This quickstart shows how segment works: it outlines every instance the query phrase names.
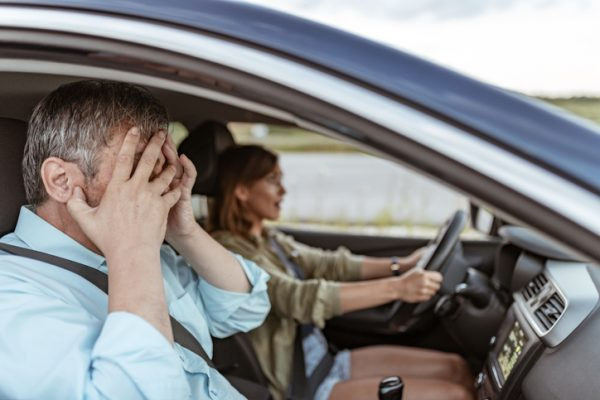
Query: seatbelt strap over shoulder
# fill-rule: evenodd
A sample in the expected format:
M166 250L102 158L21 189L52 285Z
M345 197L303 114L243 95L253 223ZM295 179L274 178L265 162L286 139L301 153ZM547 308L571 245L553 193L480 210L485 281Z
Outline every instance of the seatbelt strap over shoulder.
M288 272L294 275L297 279L304 280L305 276L304 272L300 266L289 258L280 243L275 239L274 235L269 235L269 242L271 247L275 252L278 257Z
M80 276L96 286L101 290L108 294L108 276L101 271L77 262L45 253L25 248L4 243L0 243L0 250L15 255L33 259L53 265L69 271ZM173 332L175 342L201 357L212 368L216 367L196 338L182 325L170 315L170 320Z

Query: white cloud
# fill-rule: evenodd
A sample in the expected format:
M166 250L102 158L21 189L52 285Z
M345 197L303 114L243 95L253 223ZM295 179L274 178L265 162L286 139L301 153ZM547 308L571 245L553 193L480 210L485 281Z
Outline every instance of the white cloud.
M575 95L600 95L600 53L597 43L600 32L600 2L583 0L531 0L527 1L501 0L422 1L394 0L365 1L361 0L323 0L319 1L293 0L285 2L273 0L252 0L252 2L275 8L344 29L417 55L492 84L527 93L556 96Z

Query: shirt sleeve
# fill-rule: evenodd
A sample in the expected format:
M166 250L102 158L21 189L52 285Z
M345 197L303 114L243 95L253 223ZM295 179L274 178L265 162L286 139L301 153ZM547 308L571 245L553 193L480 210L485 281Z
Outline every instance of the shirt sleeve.
M299 265L304 269L307 278L332 280L333 281L355 281L360 279L363 257L351 253L347 248L341 246L336 250L332 251L309 246L295 241L291 236L280 233L276 233L276 240L286 249L286 253Z
M244 271L252 287L250 292L246 293L227 291L214 286L205 280L199 279L199 292L205 306L208 318L209 328L211 335L221 338L229 336L237 332L247 332L261 325L266 317L270 309L270 303L267 291L267 282L270 276L253 262L238 255L234 254Z
M251 286L251 292L245 293L224 290L213 285L198 276L188 264L183 257L177 255L175 260L178 279L182 286L192 297L199 307L203 307L210 333L214 337L223 338L238 332L247 332L261 325L266 317L270 309L270 303L267 291L267 282L270 276L253 262L234 253L234 256L243 270Z
M2 335L0 350L5 368L0 376L0 398L13 398L111 399L116 398L143 399L189 398L190 390L177 353L163 336L152 326L139 316L125 312L111 312L103 322L82 308L52 296L20 290L18 283L9 288L4 287L0 295L0 331Z

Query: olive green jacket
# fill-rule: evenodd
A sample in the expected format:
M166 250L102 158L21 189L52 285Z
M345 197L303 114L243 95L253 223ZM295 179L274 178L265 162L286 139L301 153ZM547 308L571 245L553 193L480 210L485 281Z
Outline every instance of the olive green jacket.
M272 276L267 285L271 304L271 310L262 326L249 333L261 366L269 382L271 391L275 400L283 399L287 389L291 382L294 344L297 323L312 323L322 329L327 319L341 314L339 285L336 281L360 280L362 257L351 254L346 248L341 247L334 251L318 249L297 242L291 237L275 230L266 228L262 237L250 240L226 231L213 232L214 238L231 251L255 262ZM289 273L269 244L269 235L273 235L289 257L305 271L305 280L299 280Z

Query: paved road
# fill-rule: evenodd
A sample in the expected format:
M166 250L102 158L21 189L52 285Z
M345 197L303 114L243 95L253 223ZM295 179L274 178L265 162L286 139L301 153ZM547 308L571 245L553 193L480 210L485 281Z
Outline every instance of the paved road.
M284 174L284 184L288 192L282 207L282 219L294 222L311 221L325 221L341 224L369 224L382 225L389 223L440 225L456 208L466 208L467 202L465 198L433 181L393 163L363 154L315 153L283 153L280 160Z

